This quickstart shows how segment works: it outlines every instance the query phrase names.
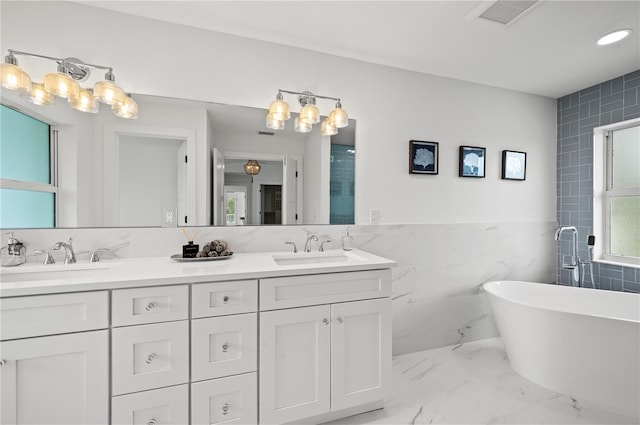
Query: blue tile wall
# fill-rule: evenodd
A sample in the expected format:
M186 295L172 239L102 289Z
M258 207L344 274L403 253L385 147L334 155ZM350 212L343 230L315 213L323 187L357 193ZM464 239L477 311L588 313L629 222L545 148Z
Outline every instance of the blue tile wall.
M562 97L557 100L557 221L560 226L577 226L579 235L578 255L583 258L588 258L587 235L592 234L593 210L592 200L593 186L593 128L617 122L640 117L640 69L633 72ZM640 269L605 264L593 263L593 277L596 284L602 289L633 292L640 293ZM557 283L570 284L570 271L560 268L563 257L571 254L571 240L568 235L559 242L557 265ZM586 282L591 282L587 273Z
M330 185L330 224L354 224L354 192L355 170L355 151L354 146L349 145L331 144Z

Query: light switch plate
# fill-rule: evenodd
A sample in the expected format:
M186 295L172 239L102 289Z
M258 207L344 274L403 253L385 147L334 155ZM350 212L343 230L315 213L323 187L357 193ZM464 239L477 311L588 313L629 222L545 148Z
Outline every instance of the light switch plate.
M370 224L379 224L380 222L380 210L378 209L370 209Z

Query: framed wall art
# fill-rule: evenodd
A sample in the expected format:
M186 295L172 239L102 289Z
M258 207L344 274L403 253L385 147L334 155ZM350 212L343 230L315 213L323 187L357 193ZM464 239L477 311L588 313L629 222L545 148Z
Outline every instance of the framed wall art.
M522 181L526 179L526 152L503 150L502 153L502 179L513 180L518 180Z
M427 174L436 175L438 174L439 152L439 146L437 142L410 140L409 151L409 174Z
M460 146L459 151L459 176L463 177L485 178L486 153L486 148L482 147Z

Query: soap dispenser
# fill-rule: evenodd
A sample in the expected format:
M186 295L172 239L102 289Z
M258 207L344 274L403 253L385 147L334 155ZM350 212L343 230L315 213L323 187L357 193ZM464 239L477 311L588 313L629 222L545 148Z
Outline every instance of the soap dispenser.
M346 233L343 235L342 240L342 246L343 250L348 251L352 250L354 246L354 242L353 238L349 233L349 228L347 228Z
M17 266L26 263L26 249L23 243L16 239L13 233L8 233L9 237L7 243L7 248L8 256L2 259L2 267L8 267Z

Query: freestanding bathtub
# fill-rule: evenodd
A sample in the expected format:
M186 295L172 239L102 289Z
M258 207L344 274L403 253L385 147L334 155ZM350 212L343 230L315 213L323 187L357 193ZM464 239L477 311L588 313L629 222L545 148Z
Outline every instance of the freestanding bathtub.
M522 376L546 388L569 395L578 400L588 400L625 414L640 418L640 294L627 293L518 281L499 281L484 283L484 289L488 293L498 329L501 336L512 368Z

